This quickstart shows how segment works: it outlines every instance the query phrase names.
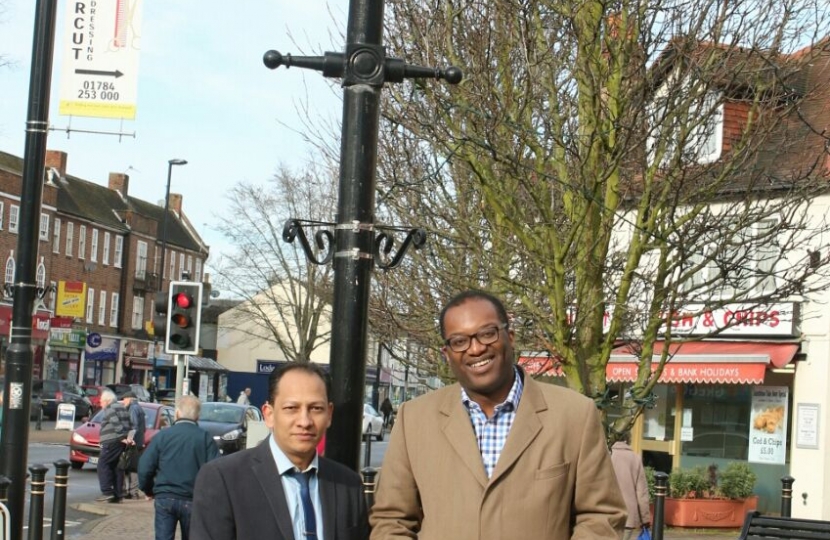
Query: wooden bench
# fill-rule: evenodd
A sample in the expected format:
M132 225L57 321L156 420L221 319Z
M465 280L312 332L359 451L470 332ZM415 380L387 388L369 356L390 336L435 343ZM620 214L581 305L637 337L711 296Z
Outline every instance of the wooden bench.
M747 514L744 522L739 540L768 540L773 539L830 540L830 522L824 521L782 517L765 516L756 511L752 511Z

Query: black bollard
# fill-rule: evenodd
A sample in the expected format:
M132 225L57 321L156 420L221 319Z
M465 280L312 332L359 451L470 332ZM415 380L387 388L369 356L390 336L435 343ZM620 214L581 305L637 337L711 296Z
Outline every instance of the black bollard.
M366 466L361 472L363 478L364 494L367 506L367 508L371 508L374 503L374 498L376 487L376 481L377 471L375 468Z
M782 487L781 500L781 516L789 518L792 512L792 501L793 485L795 480L792 476L786 475L781 478Z
M5 476L0 475L0 503L6 504L8 497L8 491L11 484L11 480Z
M45 477L48 469L45 465L37 464L28 468L31 474L31 490L30 503L29 526L29 540L43 540L43 525L45 494Z
M652 525L652 536L653 540L663 540L665 498L667 494L668 476L666 473L657 471L654 475L655 481L655 494L654 521Z
M55 470L54 492L51 531L51 540L62 540L65 536L66 504L67 500L68 478L68 473L71 462L61 459L54 462Z
M367 468L371 466L371 445L372 443L371 426L369 426L369 435L363 435L365 441L364 464L364 468Z

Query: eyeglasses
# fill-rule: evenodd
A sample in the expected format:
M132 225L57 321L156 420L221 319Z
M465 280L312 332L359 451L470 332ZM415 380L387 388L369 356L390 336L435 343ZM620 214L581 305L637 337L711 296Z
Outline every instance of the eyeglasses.
M464 352L470 348L473 337L482 345L489 345L498 341L501 330L507 327L506 323L493 326L488 326L479 330L475 334L467 335L455 335L451 336L445 340L445 345L449 347L453 352L460 353Z

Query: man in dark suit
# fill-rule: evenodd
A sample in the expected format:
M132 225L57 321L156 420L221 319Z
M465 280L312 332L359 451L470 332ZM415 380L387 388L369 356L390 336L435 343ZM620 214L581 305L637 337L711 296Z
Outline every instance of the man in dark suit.
M366 540L369 532L366 506L360 475L342 465L317 455L316 446L330 424L333 406L329 399L329 378L318 366L308 363L287 363L274 370L269 379L269 400L263 407L266 425L271 429L273 435L258 446L208 463L201 470L196 481L191 522L191 538L198 540L243 540L266 537L273 540Z

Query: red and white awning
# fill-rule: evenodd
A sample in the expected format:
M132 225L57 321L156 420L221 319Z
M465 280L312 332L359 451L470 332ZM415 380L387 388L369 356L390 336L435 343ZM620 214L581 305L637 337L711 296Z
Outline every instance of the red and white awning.
M791 362L799 347L796 343L746 342L729 342L699 341L671 345L671 356L660 377L659 382L672 384L679 383L725 384L763 384L767 367L780 368ZM606 379L611 382L632 382L636 380L638 368L638 357L630 347L624 347L613 353L606 367ZM561 376L562 372L555 360L549 356L525 355L519 358L519 363L531 375ZM655 342L652 370L656 368L663 350L664 342Z

